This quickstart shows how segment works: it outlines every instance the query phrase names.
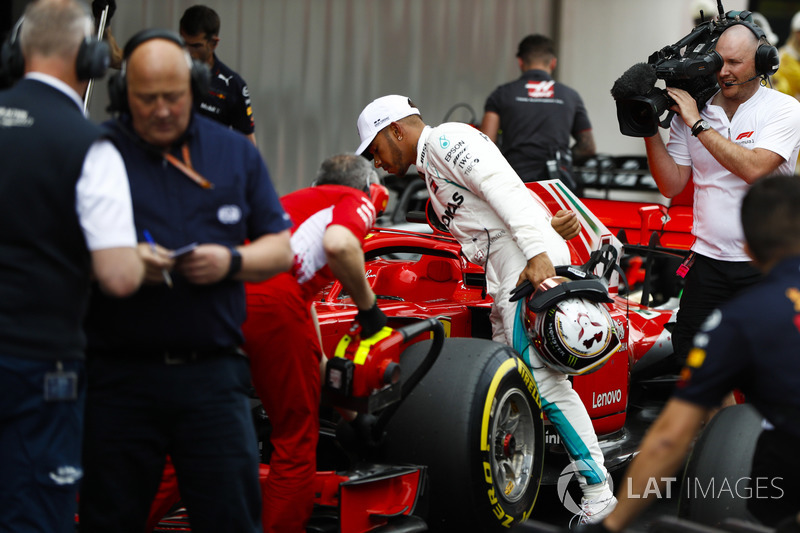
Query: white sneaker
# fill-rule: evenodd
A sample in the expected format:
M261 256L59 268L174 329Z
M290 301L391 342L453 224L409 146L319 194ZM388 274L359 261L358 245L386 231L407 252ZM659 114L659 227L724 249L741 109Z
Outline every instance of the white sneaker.
M610 489L606 488L601 495L596 498L587 500L586 498L581 498L581 511L573 518L577 518L579 524L599 523L613 511L617 504L617 500Z

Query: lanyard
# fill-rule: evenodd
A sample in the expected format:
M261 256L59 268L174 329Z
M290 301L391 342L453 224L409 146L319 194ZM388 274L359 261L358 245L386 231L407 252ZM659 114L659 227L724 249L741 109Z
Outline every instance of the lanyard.
M166 152L163 155L166 161L167 161L204 189L211 189L215 186L195 170L192 165L190 159L188 143L184 143L182 146L182 151L183 161L181 161L170 153Z

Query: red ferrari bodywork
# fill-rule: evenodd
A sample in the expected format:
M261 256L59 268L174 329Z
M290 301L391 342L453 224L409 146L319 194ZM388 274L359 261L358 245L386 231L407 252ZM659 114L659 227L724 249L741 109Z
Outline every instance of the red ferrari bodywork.
M468 262L461 254L459 244L449 235L434 229L434 235L377 228L365 240L366 275L391 326L397 328L415 320L435 317L442 323L446 337L473 337L492 338L488 315L493 301L486 293L483 267ZM675 310L650 308L619 294L620 276L612 270L607 277L612 303L606 305L621 338L622 346L600 369L590 374L573 378L573 385L585 404L599 436L622 436L625 431L632 371L640 360L671 353L671 337L666 326L673 318ZM529 188L550 213L567 208L578 213L582 228L580 235L569 242L573 265L582 265L603 245L610 245L622 258L624 245L615 235L624 228L629 244L648 245L655 231L664 246L687 249L691 242L691 208L605 200L580 200L558 181L530 183ZM375 466L370 470L318 471L316 513L335 515L340 533L373 531L402 517L412 518L426 478L426 465ZM314 305L319 319L325 353L331 356L354 320L356 308L337 281L321 291ZM420 531L412 524L396 531ZM268 475L268 465L262 465L262 479ZM616 463L607 460L607 465L621 465L626 459L622 458Z
M471 337L487 334L488 323L474 331L481 310L488 314L492 301L485 293L482 284L483 268L467 261L460 253L460 245L451 237L438 232L433 235L378 228L365 240L366 274L383 310L389 317L420 318L442 316L447 337ZM591 374L574 378L573 385L585 403L599 435L608 434L624 427L629 377L632 366L651 350L671 350L671 337L664 327L673 317L674 311L653 309L619 296L614 274L609 289L615 301L607 307L621 334L623 346L602 368ZM622 253L622 244L603 221L628 216L633 208L648 213L667 209L659 205L605 200L593 201L577 198L558 181L533 182L527 185L553 214L562 208L578 212L583 229L580 235L569 242L573 264L582 265L601 244L611 243ZM356 309L339 284L334 283L323 291L315 305L320 322L325 353L331 354L353 321ZM678 232L686 244L691 236L691 219ZM587 202L600 210L601 216L588 208Z

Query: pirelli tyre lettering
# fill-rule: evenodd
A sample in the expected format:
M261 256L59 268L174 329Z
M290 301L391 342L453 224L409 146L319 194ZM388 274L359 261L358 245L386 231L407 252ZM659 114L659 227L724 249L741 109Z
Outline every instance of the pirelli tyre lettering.
M401 405L387 427L385 460L428 465L429 487L429 511L425 519L432 531L504 531L529 517L534 507L538 493L544 457L544 429L538 390L528 368L509 347L483 339L449 338L433 367ZM423 342L411 346L400 359L405 376L413 371L426 348Z

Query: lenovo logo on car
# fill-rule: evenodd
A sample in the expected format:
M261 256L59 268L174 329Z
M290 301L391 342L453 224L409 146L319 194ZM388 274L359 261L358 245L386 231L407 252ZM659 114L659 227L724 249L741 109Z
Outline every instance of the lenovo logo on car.
M621 389L615 390L604 393L598 394L592 393L592 407L599 407L612 404L621 402L621 396L622 398Z

